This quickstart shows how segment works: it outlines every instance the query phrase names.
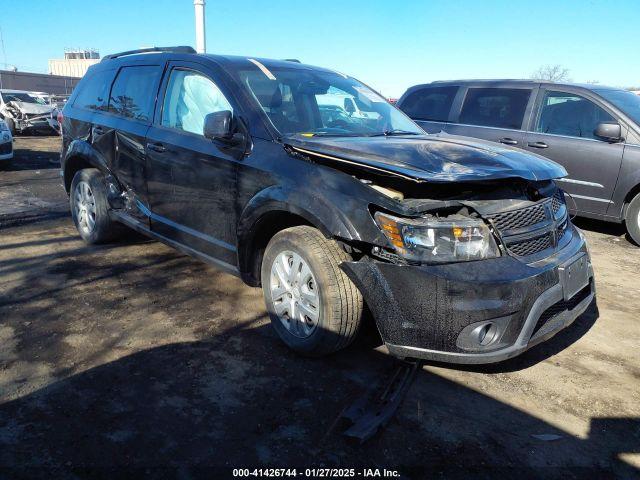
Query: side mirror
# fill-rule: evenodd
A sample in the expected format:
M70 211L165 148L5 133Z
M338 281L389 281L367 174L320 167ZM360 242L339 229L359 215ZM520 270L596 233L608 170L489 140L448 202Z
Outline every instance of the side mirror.
M594 135L599 138L612 143L619 142L622 140L622 132L620 124L616 122L600 122L596 127L594 131Z
M344 108L347 113L352 114L356 111L355 106L350 98L345 98L344 101Z
M232 111L227 110L207 114L204 120L203 135L210 140L218 139L219 140L231 140L233 137L233 133L232 122L233 118Z

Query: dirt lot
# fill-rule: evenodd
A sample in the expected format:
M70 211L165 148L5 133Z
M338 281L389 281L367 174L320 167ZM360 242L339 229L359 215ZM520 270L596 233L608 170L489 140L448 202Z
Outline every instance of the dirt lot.
M571 328L513 361L488 367L453 369L429 364L421 370L395 417L384 431L362 446L346 440L332 425L343 409L371 386L386 379L396 363L376 342L374 334L362 335L353 347L328 359L305 359L292 354L278 341L268 324L260 291L158 243L132 236L122 243L90 248L80 241L67 213L67 202L55 163L59 139L50 137L16 139L16 157L9 166L0 167L0 478L40 477L73 478L90 474L112 479L117 474L217 478L231 476L231 467L311 467L330 466L398 469L405 477L452 476L482 478L498 474L551 478L638 478L640 471L640 249L629 244L620 227L593 222L579 222L589 238L595 268L599 300Z

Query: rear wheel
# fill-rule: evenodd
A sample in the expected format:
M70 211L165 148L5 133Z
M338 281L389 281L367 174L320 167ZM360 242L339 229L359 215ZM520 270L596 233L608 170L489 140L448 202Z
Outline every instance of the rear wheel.
M73 220L80 235L84 241L90 244L96 244L110 241L117 237L120 231L119 225L111 221L108 212L107 190L102 173L95 168L81 169L73 176L70 192L70 206Z
M628 206L626 211L625 220L627 230L630 236L636 244L640 246L640 192L632 200Z
M326 239L317 229L306 226L298 226L281 231L272 238L265 251L261 271L261 279L266 305L273 327L284 342L292 349L300 353L313 356L325 355L344 348L353 341L360 325L363 308L363 300L361 294L345 273L339 267L339 263L351 259L335 241Z

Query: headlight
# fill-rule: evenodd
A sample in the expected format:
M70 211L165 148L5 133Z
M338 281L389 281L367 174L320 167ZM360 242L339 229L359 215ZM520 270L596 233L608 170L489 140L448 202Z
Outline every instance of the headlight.
M430 218L410 219L397 217L377 212L375 216L375 220L398 254L408 260L429 263L458 262L486 259L500 256L500 252L494 239L487 225L481 221L460 216L459 219L451 216L445 220Z

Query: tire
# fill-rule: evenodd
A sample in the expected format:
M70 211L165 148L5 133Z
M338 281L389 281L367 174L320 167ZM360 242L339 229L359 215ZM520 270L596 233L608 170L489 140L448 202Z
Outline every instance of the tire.
M636 244L640 247L640 192L632 200L628 206L626 210L625 219L626 228L629 235Z
M317 229L307 226L297 226L280 231L272 238L265 251L261 268L261 279L265 301L273 328L288 347L299 353L310 356L320 356L329 354L344 348L354 340L360 326L363 309L363 299L361 293L339 266L340 262L351 260L350 256L340 248L337 242L325 238ZM300 260L308 267L309 273L302 265L302 274L290 286L284 285L286 279L297 278L286 273L285 258L289 265L301 266ZM291 310L295 318L302 319L294 322L288 317ZM288 292L279 296L283 288Z
M110 220L108 212L109 208L108 204L106 187L102 173L95 168L81 169L74 176L71 184L70 195L70 205L73 221L82 239L89 244L99 244L114 240L120 233L119 225Z

